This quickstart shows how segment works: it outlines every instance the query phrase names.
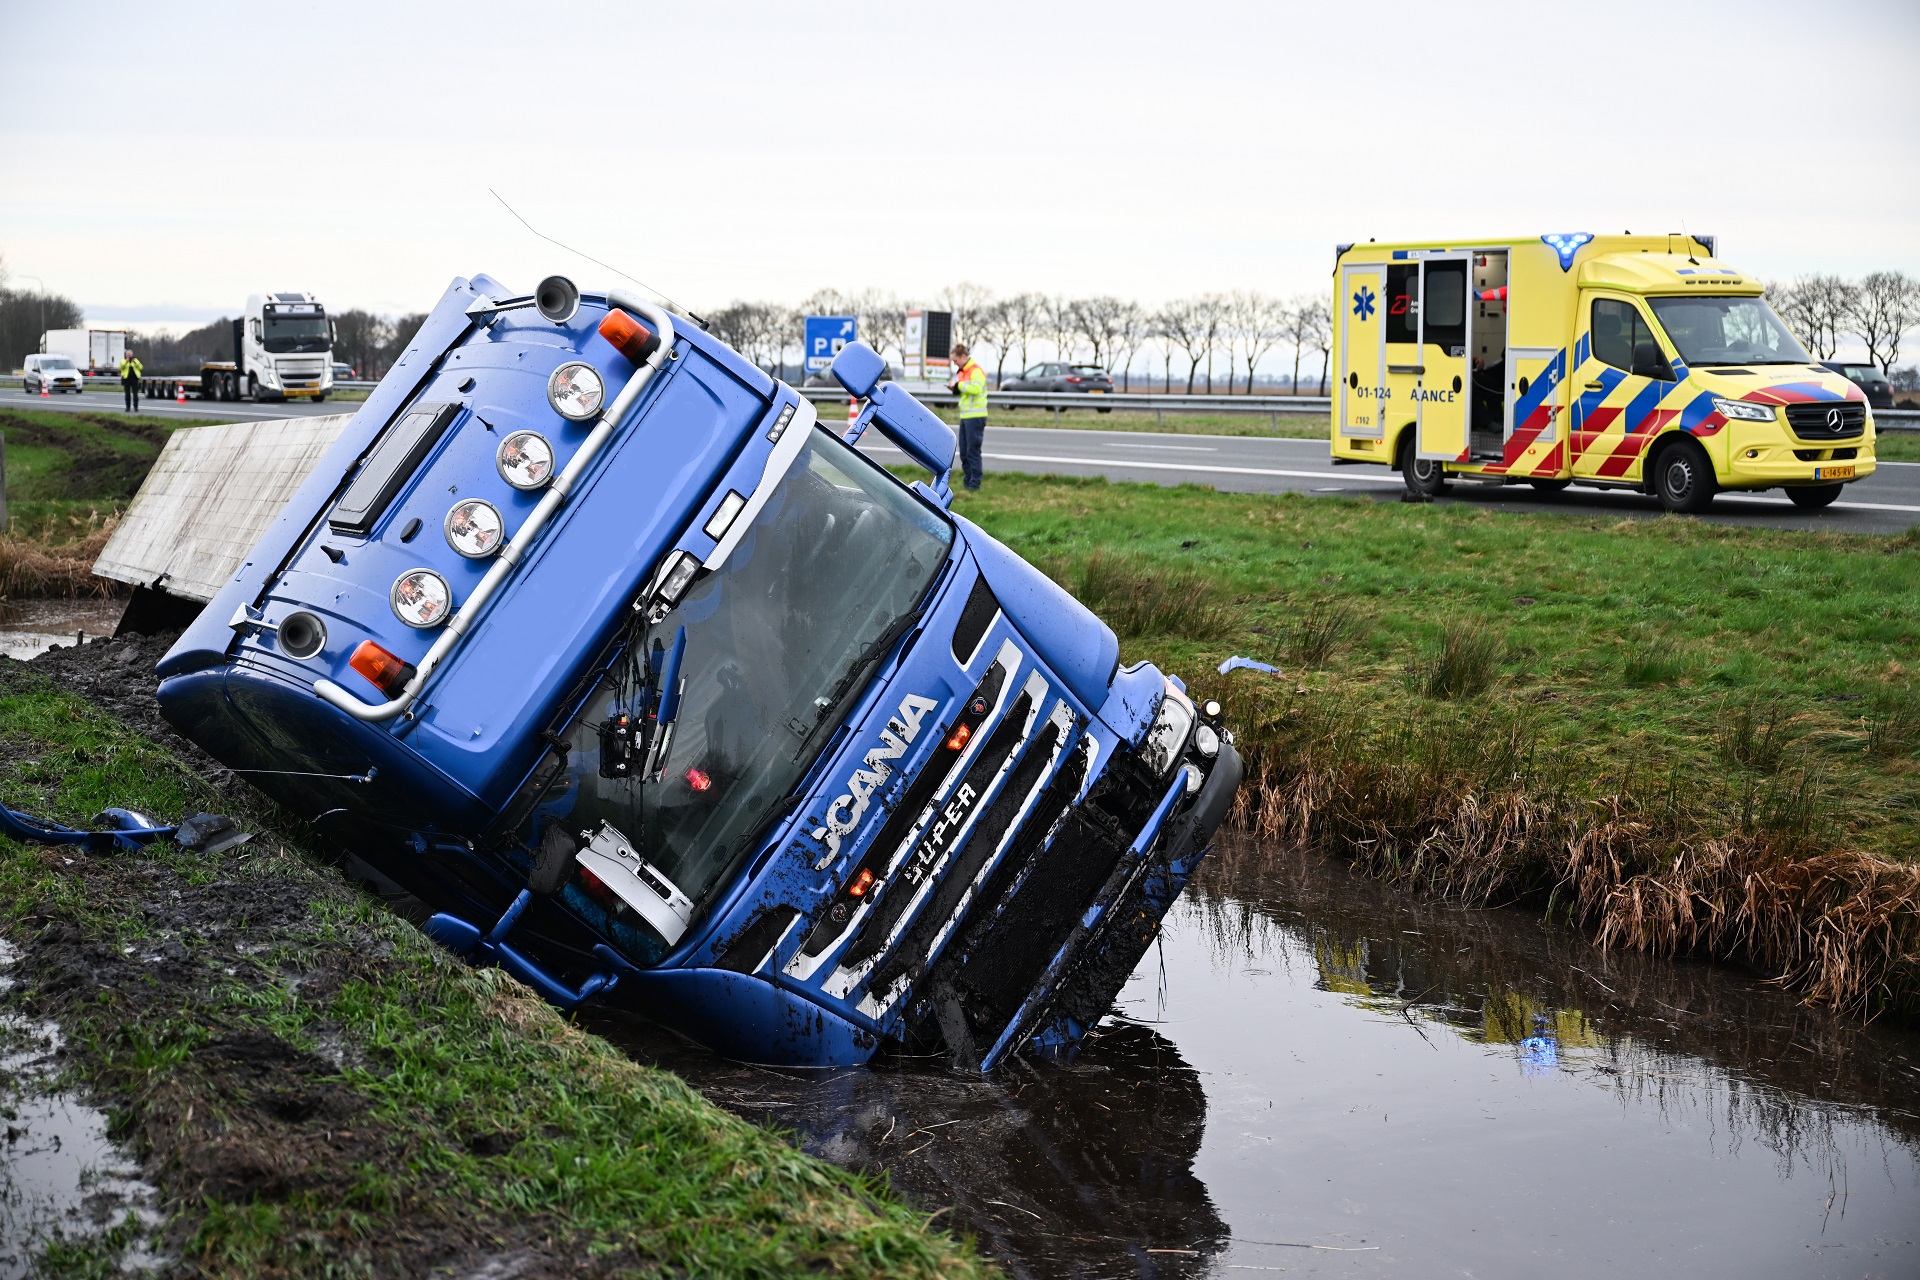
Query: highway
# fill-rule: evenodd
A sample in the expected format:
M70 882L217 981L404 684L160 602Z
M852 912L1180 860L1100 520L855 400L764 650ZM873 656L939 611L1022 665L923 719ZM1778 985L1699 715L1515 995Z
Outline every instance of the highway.
M984 454L987 471L1086 476L1169 485L1196 483L1231 492L1299 492L1398 501L1403 489L1397 474L1377 466L1332 466L1324 440L1309 440L989 426ZM1760 527L1877 534L1900 533L1920 524L1920 464L1881 462L1874 476L1849 485L1838 502L1821 512L1801 512L1778 490L1756 494L1720 494L1706 518L1715 522ZM1629 492L1575 488L1547 497L1524 485L1501 486L1459 481L1438 501L1587 518L1654 517L1662 513L1657 499ZM357 402L258 404L190 401L143 401L142 414L160 418L260 420L353 411ZM0 388L0 407L118 413L119 401L100 393L43 398ZM895 463L906 459L870 430L861 447L881 461Z

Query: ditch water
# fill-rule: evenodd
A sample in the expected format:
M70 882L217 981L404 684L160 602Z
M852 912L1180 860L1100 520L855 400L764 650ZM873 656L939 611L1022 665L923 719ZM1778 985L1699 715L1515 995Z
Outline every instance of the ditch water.
M0 600L0 655L26 661L57 645L72 645L85 638L96 638L113 635L125 605L125 600L51 600L30 599L15 601Z
M919 1062L848 1071L785 1071L724 1061L647 1023L602 1015L595 1027L639 1059L672 1068L730 1111L796 1132L811 1153L876 1174L1021 1276L1239 1276L1257 1272L1331 1276L1913 1276L1920 1273L1920 1035L1833 1018L1735 969L1597 951L1580 936L1524 912L1415 901L1318 858L1229 841L1169 918L1162 941L1123 992L1116 1012L1070 1062L1020 1061L983 1080Z

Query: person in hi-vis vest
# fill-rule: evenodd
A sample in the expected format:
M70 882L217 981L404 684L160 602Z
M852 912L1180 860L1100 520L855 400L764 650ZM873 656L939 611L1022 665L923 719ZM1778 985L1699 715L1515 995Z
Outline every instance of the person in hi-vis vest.
M964 488L978 491L982 482L982 451L987 420L987 396L985 375L980 365L971 359L966 344L955 344L951 352L955 373L947 386L959 395L959 450L962 466Z
M118 369L122 383L126 412L137 413L139 408L140 381L143 371L143 365L136 357L133 351L129 347L125 352Z

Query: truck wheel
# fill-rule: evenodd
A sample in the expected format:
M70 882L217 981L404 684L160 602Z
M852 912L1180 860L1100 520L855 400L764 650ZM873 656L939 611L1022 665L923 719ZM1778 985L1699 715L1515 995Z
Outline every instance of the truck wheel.
M1706 511L1718 490L1718 484L1710 462L1702 449L1690 441L1683 441L1666 449L1657 457L1654 481L1655 490L1667 512L1683 514L1696 514Z
M1824 508L1836 500L1845 485L1839 483L1825 485L1788 487L1787 494L1790 500L1795 506L1802 509L1813 510Z
M320 403L326 401L328 392L321 392L312 397L313 403Z
M1442 462L1417 458L1412 434L1408 433L1401 444L1399 468L1408 493L1418 498L1430 499L1443 493L1448 483Z
M1567 489L1572 483L1570 479L1562 478L1537 478L1526 481L1538 492L1544 494L1557 494Z
M247 385L247 399L256 402L260 402L262 398L257 377L249 374Z

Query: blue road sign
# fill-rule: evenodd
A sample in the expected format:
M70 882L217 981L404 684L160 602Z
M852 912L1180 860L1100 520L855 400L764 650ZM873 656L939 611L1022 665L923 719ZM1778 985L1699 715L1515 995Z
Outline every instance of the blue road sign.
M847 344L857 340L857 325L855 317L809 316L804 318L805 369L809 374L827 369L835 355Z

